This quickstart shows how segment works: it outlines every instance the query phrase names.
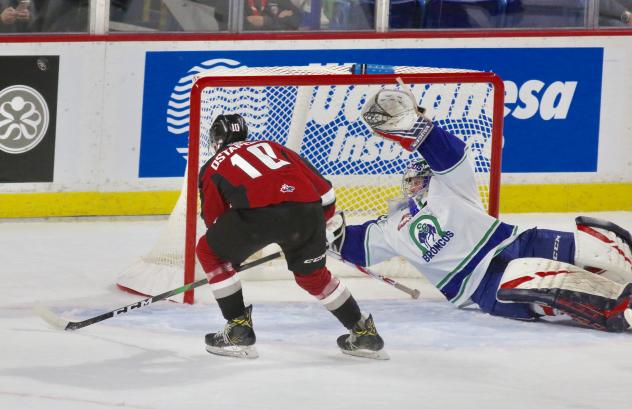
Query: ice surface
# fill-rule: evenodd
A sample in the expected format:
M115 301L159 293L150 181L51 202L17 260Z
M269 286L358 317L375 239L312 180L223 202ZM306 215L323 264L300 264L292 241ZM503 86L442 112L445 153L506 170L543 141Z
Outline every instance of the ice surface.
M114 285L118 272L150 249L162 226L162 219L62 220L45 221L0 221L0 408L82 408L188 409L245 408L460 408L590 408L611 409L632 407L632 334L609 334L577 327L571 324L527 323L492 317L473 310L457 310L423 280L404 280L422 291L420 300L412 300L385 284L366 278L345 280L365 311L373 313L392 360L375 362L338 353L334 339L345 331L330 314L290 281L245 282L246 300L255 304L253 314L261 358L250 361L213 356L204 351L203 335L224 325L216 305L183 305L165 302L73 332L55 331L31 311L37 302L70 319L84 319L136 301L142 298L118 291ZM574 215L503 215L508 222L571 230ZM631 229L632 212L594 213Z

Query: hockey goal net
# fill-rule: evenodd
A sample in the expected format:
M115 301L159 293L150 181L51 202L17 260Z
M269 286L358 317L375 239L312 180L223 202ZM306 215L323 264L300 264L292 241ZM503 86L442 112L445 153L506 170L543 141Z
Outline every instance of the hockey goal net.
M221 68L196 75L191 89L188 164L180 197L168 221L164 233L150 252L120 276L118 286L142 293L153 295L205 277L194 255L197 238L206 232L200 216L197 182L200 167L210 158L208 136L211 123L217 115L238 113L244 117L249 127L249 140L274 140L292 148L306 158L334 184L337 200L337 209L345 211L348 222L362 222L386 213L387 201L401 196L401 176L409 160L415 157L397 145L373 135L361 119L360 112L365 100L383 87L410 90L433 121L463 139L469 150L469 158L475 172L481 200L491 215L498 215L504 90L502 82L495 74L462 70L412 67L356 66L340 65L293 67L253 67ZM243 279L293 278L281 260L267 264L267 268L241 273ZM385 266L386 275L403 277L415 274L403 261L396 260ZM359 275L353 269L343 268L336 263L331 272L337 275ZM178 301L193 302L193 292L188 292Z

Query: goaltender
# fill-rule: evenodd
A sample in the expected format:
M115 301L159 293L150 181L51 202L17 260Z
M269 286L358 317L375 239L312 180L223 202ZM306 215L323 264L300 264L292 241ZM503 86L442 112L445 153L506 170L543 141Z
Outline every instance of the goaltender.
M432 122L417 105L412 92L384 89L367 100L362 112L363 119L378 136L400 143L405 150L418 152L422 157L412 161L403 177L404 200L390 207L389 214L360 225L345 226L342 216L329 223L330 249L346 260L362 266L375 264L395 256L402 256L434 284L449 301L460 307L475 304L483 311L493 315L525 320L535 320L546 316L568 317L586 326L606 331L619 332L627 330L632 324L631 296L632 292L632 239L629 232L610 222L587 217L576 217L576 232L566 232L535 228L521 229L487 215L480 201L465 144L458 138Z

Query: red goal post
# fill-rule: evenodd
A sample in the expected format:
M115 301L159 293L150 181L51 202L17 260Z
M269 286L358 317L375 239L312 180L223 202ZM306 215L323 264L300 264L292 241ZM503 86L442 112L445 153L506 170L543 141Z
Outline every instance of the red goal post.
M204 228L199 215L198 183L199 169L209 157L208 146L208 131L213 120L219 114L239 113L245 118L249 128L249 139L271 139L290 147L305 157L333 183L337 198L337 208L345 211L349 219L361 222L385 213L387 200L400 196L401 175L412 156L398 146L373 135L358 115L366 98L385 86L410 90L433 121L463 139L467 145L482 201L491 215L498 216L504 103L504 87L501 79L493 73L463 70L419 67L392 67L392 74L352 74L353 64L297 67L221 67L192 76L189 104L189 144L186 176L180 199L169 219L167 228L152 251L123 274L117 283L122 287L146 294L162 292L203 277L195 253L196 243ZM399 276L399 269L389 265L382 274ZM181 300L187 303L193 303L193 291L188 291ZM336 264L335 274L354 275L358 273L341 271ZM402 277L418 274L402 270Z

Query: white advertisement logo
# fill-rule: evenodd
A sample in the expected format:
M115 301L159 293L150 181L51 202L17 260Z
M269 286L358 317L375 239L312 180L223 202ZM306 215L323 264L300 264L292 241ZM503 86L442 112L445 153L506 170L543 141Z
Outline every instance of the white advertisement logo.
M505 89L505 103L504 116L511 115L518 119L531 119L538 113L540 118L547 121L552 119L561 120L566 119L578 84L578 81L556 81L548 85L542 81L533 79L525 82L518 88L515 82L509 81L504 81Z
M32 149L40 143L47 131L49 122L49 110L45 100L37 90L24 85L16 85L0 90L0 150L12 154L18 154L26 152Z

